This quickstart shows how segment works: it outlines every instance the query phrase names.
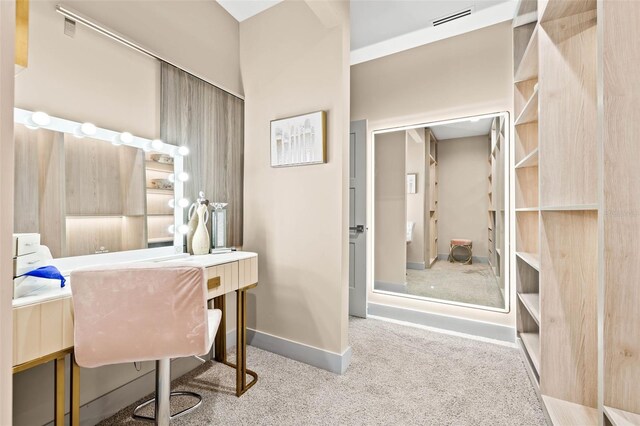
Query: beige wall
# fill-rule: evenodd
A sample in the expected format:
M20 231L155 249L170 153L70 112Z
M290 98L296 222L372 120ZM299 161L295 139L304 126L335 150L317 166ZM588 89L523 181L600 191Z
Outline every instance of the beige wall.
M425 238L424 216L425 208L426 183L425 156L424 129L416 129L407 133L406 144L406 174L416 173L416 194L407 194L407 220L415 223L412 235L412 241L406 245L407 249L407 263L412 263L425 264L425 252L424 248ZM415 137L420 138L417 142ZM413 133L414 137L409 136Z
M348 304L348 194L349 73L349 22L348 3L314 1L314 10L328 12L320 20L305 2L287 0L240 24L240 46L243 81L246 95L245 112L245 249L260 253L260 284L249 296L249 328L340 354L347 348ZM328 111L328 163L322 165L282 168L270 168L270 120L318 110Z
M449 255L449 243L452 238L464 238L473 240L473 255L486 258L488 254L488 234L487 230L488 202L487 191L490 166L487 160L489 153L488 135L484 136L444 140L439 141L438 146L439 190L438 213L438 254Z
M372 159L371 132L396 126L417 124L500 111L512 111L512 47L511 22L500 24L353 66L351 70L351 120L368 119L368 158ZM379 303L434 313L484 321L514 327L515 321L514 309L508 314L466 308L393 296L372 293L373 275L370 270L367 279L370 302ZM367 256L369 265L373 261L374 252L370 238ZM372 213L373 206L369 204L368 226L373 226ZM372 167L368 168L369 188L373 180ZM510 300L514 301L515 291L512 283ZM372 193L367 202L371 203Z
M167 60L223 89L242 95L243 91L240 73L239 46L239 23L215 1L193 0L135 0L119 1L97 0L69 0L62 3L97 20L103 24L160 55Z
M16 106L33 110L43 110L53 115L80 121L90 121L101 127L131 132L139 136L151 138L159 136L159 62L100 35L81 25L77 25L75 38L63 34L63 16L55 12L57 1L39 0L31 2L29 67L16 77ZM235 91L242 91L239 67L239 23L215 2L175 1L84 1L63 3L118 31L129 38L165 55L167 59ZM51 363L14 376L14 425L44 424L53 418L53 371ZM153 363L143 363L140 373L130 364L81 370L82 405L152 371ZM228 328L235 327L235 297L228 298L230 324ZM179 360L174 372L190 368L193 360Z
M16 94L15 105L20 108L45 111L51 115L82 122L88 121L105 128L130 132L141 137L154 138L159 136L159 89L160 69L158 61L126 47L82 25L77 25L75 37L66 36L63 31L64 17L54 10L59 1L39 0L30 3L30 34L29 67L16 76Z
M12 374L11 370L12 362L12 315L11 302L13 293L12 284L12 239L14 176L13 109L14 87L14 49L15 5L14 1L0 1L0 153L0 201L4 205L0 212L0 425L12 425Z
M406 193L405 166L406 150L405 131L381 134L376 136L374 145L375 153L375 269L374 281L382 283L404 284L406 280L406 263L407 259L406 246L407 197Z

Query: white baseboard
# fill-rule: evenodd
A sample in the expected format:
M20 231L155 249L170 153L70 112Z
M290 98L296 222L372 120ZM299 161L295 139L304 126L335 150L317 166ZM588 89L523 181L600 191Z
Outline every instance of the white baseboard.
M431 313L375 303L368 303L368 314L371 315L420 325L459 333L512 343L515 342L516 333L515 328L506 326L456 317Z
M247 329L247 342L252 346L298 361L338 374L345 374L351 360L352 350L350 346L341 354L328 351L255 330Z
M425 268L425 262L407 262L406 264L406 268L409 269L420 270L424 270Z

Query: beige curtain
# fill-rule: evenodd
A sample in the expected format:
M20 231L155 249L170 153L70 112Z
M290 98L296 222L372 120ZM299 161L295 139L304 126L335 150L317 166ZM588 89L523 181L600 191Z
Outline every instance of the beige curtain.
M227 207L227 245L239 247L243 245L243 194L244 140L243 135L244 101L169 64L161 63L161 138L168 143L188 146L191 152L185 159L185 170L189 172L191 178L185 184L185 195L192 201L198 197L198 192L202 190L211 202L223 202L230 203Z

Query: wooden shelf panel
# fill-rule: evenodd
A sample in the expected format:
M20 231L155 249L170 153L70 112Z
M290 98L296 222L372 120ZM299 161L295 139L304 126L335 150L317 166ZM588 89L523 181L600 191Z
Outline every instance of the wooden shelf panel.
M149 194L160 195L172 195L174 194L174 190L161 189L151 188L146 188L146 192L148 196Z
M538 158L539 160L538 152L538 148L535 148L533 151L528 154L519 162L515 165L515 169L522 168L526 168L531 167L538 166Z
M515 127L515 159L516 163L520 162L525 157L530 154L533 150L537 149L539 145L538 140L538 122L534 122Z
M518 257L528 264L533 268L538 271L540 270L540 259L538 255L533 253L521 252L516 252L517 257Z
M582 205L577 205L555 206L550 206L540 207L540 211L587 211L598 210L598 204L584 204Z
M515 203L516 209L525 208L537 208L539 205L539 170L537 166L530 167L515 169Z
M517 118L515 122L515 126L536 122L538 121L538 90L534 90L534 91L530 99L528 100L519 116Z
M515 82L519 82L537 78L538 74L538 27L536 26L533 32L515 73L514 78Z
M640 414L632 413L606 406L604 406L604 412L607 417L613 426L635 426L640 425Z
M569 1L563 0L544 0L540 2L541 6L540 11L540 22L543 23L562 18L586 12L590 10L595 10L597 4L596 0L573 0Z
M531 315L538 325L540 324L540 295L536 293L518 293L518 296Z
M173 173L174 171L174 165L172 164L166 164L153 161L146 161L145 164L145 169L150 170L158 172L169 173Z
M571 401L587 406L595 406L597 402L597 319L598 265L598 216L596 211L541 212L540 246L541 322L544 326L542 349L542 369L545 373L540 382L542 393L564 400Z
M520 333L520 339L521 339L529 357L530 358L537 373L539 374L540 370L540 338L538 333L532 333L529 332L525 333Z
M598 410L594 408L577 404L551 397L546 395L542 395L543 401L553 425L559 425L594 426L598 425Z
M598 186L597 120L596 53L596 17L594 12L563 19L561 23L555 23L539 33L540 56L540 76L544 81L539 96L544 107L540 109L540 121L545 125L539 126L540 154L540 206L596 204L598 200L597 190Z
M539 213L535 211L528 212L516 212L516 252L533 253L539 253Z

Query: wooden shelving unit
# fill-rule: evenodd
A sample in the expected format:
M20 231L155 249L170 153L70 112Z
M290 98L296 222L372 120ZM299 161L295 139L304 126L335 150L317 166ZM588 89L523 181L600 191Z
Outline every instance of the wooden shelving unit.
M438 161L437 146L438 142L430 129L426 127L425 132L425 143L426 157L429 159L428 164L428 179L426 187L428 188L427 195L425 199L425 231L426 240L425 243L425 263L429 269L436 261L438 254L438 247L437 243L438 239Z
M599 160L603 192L599 199L602 216L599 229L602 243L599 249L603 269L600 273L600 294L604 295L599 313L601 323L603 394L606 419L612 425L640 425L640 263L635 259L640 250L640 199L637 190L640 180L638 172L638 160L640 152L637 136L640 132L640 82L637 76L637 68L640 61L640 51L635 42L640 36L640 2L634 1L615 2L603 1L598 3L599 43L602 48L600 61L606 65L599 69L598 84L602 101L599 113L601 142L597 150L605 155ZM550 9L547 15L569 13L563 9ZM589 2L581 1L576 4L590 9L594 6Z
M535 374L534 380L549 418L554 425L597 425L600 415L597 402L598 388L597 296L598 292L598 156L596 89L596 20L595 1L569 0L524 0L518 7L519 16L514 21L514 89L515 127L513 172L515 184L517 320L518 333L525 356ZM531 13L534 3L537 13Z
M504 288L504 260L501 255L504 251L504 180L503 176L504 164L504 146L505 136L504 132L505 126L505 121L504 117L495 117L492 122L488 146L489 146L488 162L489 164L488 187L487 193L488 201L488 259L491 269L497 280L500 288Z
M172 164L166 164L151 160L151 155L148 153L145 159L146 187L146 204L147 216L146 225L148 238L146 243L150 247L157 247L173 244L173 236L169 229L174 223L174 210L170 205L171 200L175 200L174 190L152 188L151 179L168 179L170 175L174 173L174 168Z

